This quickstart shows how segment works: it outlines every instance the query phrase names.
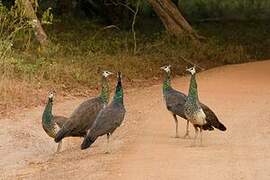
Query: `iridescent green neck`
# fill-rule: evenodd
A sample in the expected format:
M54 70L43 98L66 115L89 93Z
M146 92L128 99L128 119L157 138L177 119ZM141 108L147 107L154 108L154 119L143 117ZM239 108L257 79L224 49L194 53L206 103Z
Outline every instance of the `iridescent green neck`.
M116 88L115 93L113 100L114 101L118 103L123 104L123 90L121 82L121 78L119 78L118 81Z
M165 77L163 83L163 92L166 92L168 89L169 91L169 89L171 86L170 72L166 72Z
M191 76L189 90L188 96L195 100L198 100L198 93L197 88L196 75L194 74L192 75Z
M51 98L49 98L43 113L42 118L42 122L47 125L50 125L53 117L52 113L53 99Z
M101 83L101 91L100 96L104 104L105 103L107 104L109 100L109 90L110 92L109 87L109 85L107 80L106 77L102 76Z

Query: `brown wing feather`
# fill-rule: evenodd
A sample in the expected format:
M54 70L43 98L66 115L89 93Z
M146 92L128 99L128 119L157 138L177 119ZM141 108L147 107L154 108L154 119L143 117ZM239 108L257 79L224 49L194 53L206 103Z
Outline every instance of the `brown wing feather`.
M95 97L97 98L92 98L85 101L76 108L68 120L64 124L57 134L55 140L57 142L59 142L62 138L70 136L83 136L85 135L87 130L91 127L97 116L99 112L103 107L104 105L100 97Z
M218 119L214 112L207 106L201 103L202 104L200 104L206 116L206 121L209 125L213 126L218 129L224 131L226 130L226 128Z

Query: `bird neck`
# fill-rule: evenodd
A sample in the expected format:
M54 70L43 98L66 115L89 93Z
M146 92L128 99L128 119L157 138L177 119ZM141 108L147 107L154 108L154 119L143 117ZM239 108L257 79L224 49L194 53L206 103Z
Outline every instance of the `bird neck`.
M109 90L110 92L109 87L109 85L106 77L102 76L101 83L101 91L100 96L104 104L105 103L107 104L109 100Z
M49 98L43 113L42 118L42 122L47 125L49 125L51 122L53 117L52 113L53 99L51 98Z
M168 91L171 86L171 81L170 72L166 72L165 77L163 83L163 92L164 92Z
M118 77L118 80L116 88L115 93L113 100L115 102L121 104L123 104L123 90L121 81L121 77Z
M189 90L188 96L193 99L196 100L198 100L198 93L197 88L196 75L194 74L191 75Z

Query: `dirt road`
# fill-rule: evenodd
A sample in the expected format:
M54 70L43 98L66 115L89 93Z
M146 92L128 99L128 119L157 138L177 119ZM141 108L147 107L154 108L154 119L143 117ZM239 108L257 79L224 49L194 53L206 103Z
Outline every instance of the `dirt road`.
M0 120L1 125L0 134L0 179L96 179L116 179L131 180L136 179L141 180L155 179L173 180L183 179L187 180L196 179L209 180L213 179L228 180L266 180L270 179L270 61L263 61L249 64L226 66L199 73L198 78L199 93L200 99L215 111L228 130L223 132L217 130L204 133L204 147L190 147L192 141L188 139L174 138L174 122L172 117L165 108L161 92L161 85L157 85L147 88L128 90L125 95L125 103L127 111L125 122L115 133L111 141L112 153L108 155L104 153L106 148L105 143L105 138L100 138L93 147L85 151L79 149L82 138L69 138L63 142L63 151L59 154L54 154L57 145L43 132L40 122L43 106L15 114L13 118ZM72 111L83 99L77 99L55 104L54 110L55 114L69 115ZM188 77L174 79L173 87L187 93L188 83ZM185 121L180 119L180 134L184 134ZM191 127L192 137L194 133Z

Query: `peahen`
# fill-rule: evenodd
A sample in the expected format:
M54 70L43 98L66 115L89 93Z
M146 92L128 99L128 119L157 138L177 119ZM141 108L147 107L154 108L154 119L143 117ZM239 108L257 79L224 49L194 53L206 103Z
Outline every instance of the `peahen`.
M126 110L125 109L123 102L123 90L121 82L121 74L122 73L118 72L118 79L114 97L111 103L103 109L101 110L96 119L93 125L89 130L86 137L85 137L83 142L81 145L81 149L85 149L89 147L90 147L91 143L92 145L98 137L107 134L107 153L109 153L109 140L110 136L116 129L116 128L120 126L124 118Z
M160 68L165 71L165 76L163 84L163 94L166 104L167 109L171 112L175 121L176 127L176 135L177 139L179 137L178 130L178 121L177 116L179 116L184 119L187 119L184 112L184 105L186 101L187 96L183 93L176 90L171 87L171 65L167 65ZM199 103L206 115L206 119L207 125L206 123L203 127L204 130L213 130L213 126L214 127L222 131L226 131L226 127L221 123L219 121L217 117L213 111L207 106L205 104ZM189 135L189 120L187 120L186 131L184 137L188 137Z
M110 92L107 77L114 73L112 73L108 71L104 71L102 72L101 83L101 91L100 95L94 98L91 98L85 101L78 106L74 111L69 118L64 124L62 128L57 133L55 138L55 142L60 142L63 138L67 137L72 136L84 137L86 135L87 131L92 125L101 109L106 106L109 100L109 96Z
M52 114L53 98L54 95L53 92L49 92L48 99L48 101L44 110L42 117L42 126L45 131L49 137L55 138L56 134L58 131L63 125L66 122L67 118L62 116L55 116ZM57 151L58 153L61 149L62 141L59 141L57 149Z
M186 96L186 101L184 105L184 111L185 115L190 122L194 125L196 136L195 134L194 142L196 142L196 139L198 135L198 127L200 130L200 142L202 146L202 134L203 126L207 125L206 116L206 115L200 104L199 100L198 93L196 78L196 72L195 67L192 67L186 70L187 71L191 73L191 75L189 90L187 98Z

